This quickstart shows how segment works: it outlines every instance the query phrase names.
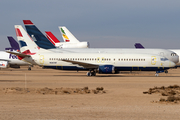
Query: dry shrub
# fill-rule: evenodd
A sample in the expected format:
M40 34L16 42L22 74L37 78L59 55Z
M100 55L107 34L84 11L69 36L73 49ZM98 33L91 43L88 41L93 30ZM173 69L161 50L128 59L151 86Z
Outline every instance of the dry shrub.
M161 99L158 101L162 102L167 101L163 98L159 98Z

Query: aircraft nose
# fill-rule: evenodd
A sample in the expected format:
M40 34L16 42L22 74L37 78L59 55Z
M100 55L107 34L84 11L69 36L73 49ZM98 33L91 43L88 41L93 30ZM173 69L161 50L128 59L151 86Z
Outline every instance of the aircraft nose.
M174 62L170 61L169 62L169 67L175 67L176 65Z
M179 63L179 56L176 56L175 61L174 59L174 63Z

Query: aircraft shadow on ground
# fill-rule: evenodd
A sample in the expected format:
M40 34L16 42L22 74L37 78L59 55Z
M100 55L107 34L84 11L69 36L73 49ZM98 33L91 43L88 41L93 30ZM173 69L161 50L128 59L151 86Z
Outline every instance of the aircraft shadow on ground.
M0 80L0 82L24 82L24 80Z
M129 76L125 75L98 75L94 76L90 76L93 78L94 77L153 77L153 78L157 76L154 75L143 75L145 76L141 75L143 76L133 75L127 75ZM61 76L74 77L86 77L86 75L76 75L72 74L74 75L52 75L55 76ZM161 77L180 77L180 76L160 76L160 75L156 78Z

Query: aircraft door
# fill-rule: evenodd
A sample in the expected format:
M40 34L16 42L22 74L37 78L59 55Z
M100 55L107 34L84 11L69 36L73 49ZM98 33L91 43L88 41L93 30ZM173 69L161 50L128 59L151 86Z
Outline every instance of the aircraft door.
M156 64L156 58L157 57L153 56L151 58L151 64L154 65Z
M40 64L44 64L44 55L40 55Z

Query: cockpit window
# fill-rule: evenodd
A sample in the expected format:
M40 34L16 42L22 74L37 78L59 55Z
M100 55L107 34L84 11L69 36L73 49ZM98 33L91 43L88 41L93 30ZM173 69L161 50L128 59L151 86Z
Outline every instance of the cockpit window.
M175 53L171 53L171 56L177 56L177 54Z
M169 59L165 58L161 58L161 61L167 61Z

